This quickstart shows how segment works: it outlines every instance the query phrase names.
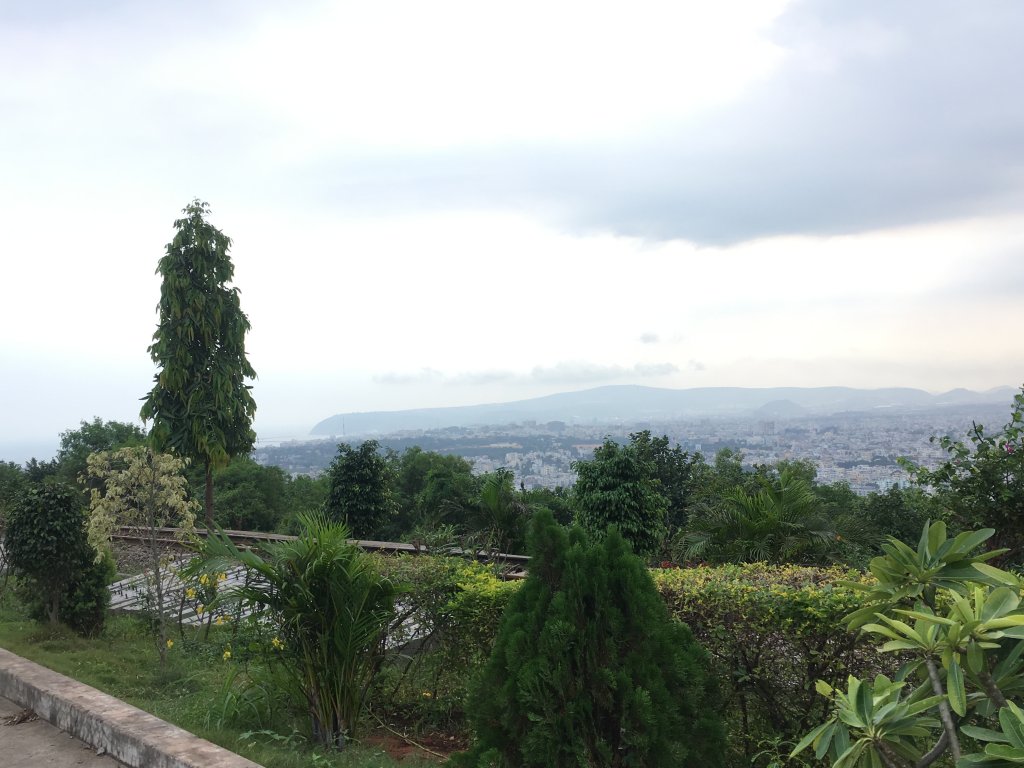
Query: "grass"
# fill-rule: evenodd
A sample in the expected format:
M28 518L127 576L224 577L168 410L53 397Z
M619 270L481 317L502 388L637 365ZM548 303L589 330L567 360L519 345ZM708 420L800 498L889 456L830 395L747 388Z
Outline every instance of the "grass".
M161 668L154 644L145 624L135 617L111 615L100 637L83 639L64 627L53 628L31 620L10 593L0 603L0 647L94 687L269 768L295 768L312 765L329 768L420 768L438 764L412 755L398 762L379 746L352 743L339 753L315 749L310 743L305 719L287 696L287 679L254 659L242 662L223 659L224 644L231 639L227 630L212 632L209 639L201 642L196 633L174 634L175 646L169 651L167 668ZM363 729L373 737L372 729Z

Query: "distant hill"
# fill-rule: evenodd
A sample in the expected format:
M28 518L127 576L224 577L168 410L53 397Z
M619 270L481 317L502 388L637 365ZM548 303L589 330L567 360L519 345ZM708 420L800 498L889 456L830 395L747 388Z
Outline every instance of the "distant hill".
M1016 389L1003 387L981 393L960 389L937 395L910 388L862 389L843 387L797 388L748 388L728 387L669 389L629 385L617 385L563 393L513 402L466 406L389 411L343 413L326 418L312 428L312 435L362 435L385 434L401 431L504 424L523 421L582 423L610 423L710 416L751 416L763 418L780 418L878 409L917 410L977 404L1011 404Z

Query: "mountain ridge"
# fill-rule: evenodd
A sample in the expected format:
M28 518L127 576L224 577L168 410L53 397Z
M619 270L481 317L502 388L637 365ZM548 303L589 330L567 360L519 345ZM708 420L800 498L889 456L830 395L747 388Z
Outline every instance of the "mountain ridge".
M507 402L433 408L341 413L321 420L311 430L311 435L374 435L400 431L504 424L522 421L592 423L721 416L769 416L818 415L883 408L898 410L915 410L977 404L1009 404L1017 390L1007 386L979 392L959 388L935 395L919 389L902 387L867 389L847 387L773 387L769 388L711 387L680 389L657 388L638 385L610 385Z

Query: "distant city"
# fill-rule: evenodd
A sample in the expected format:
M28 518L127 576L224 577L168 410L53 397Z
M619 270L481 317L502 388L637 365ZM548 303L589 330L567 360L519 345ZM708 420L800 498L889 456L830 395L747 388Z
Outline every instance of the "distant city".
M846 482L860 495L906 485L909 479L896 460L901 457L932 468L947 456L931 437L949 435L962 440L974 421L992 429L1002 427L1008 418L1009 396L1005 404L952 405L905 411L880 409L833 414L767 418L761 415L745 416L579 423L527 420L509 424L401 430L386 434L336 436L258 446L254 456L259 463L280 466L289 473L315 476L329 467L339 442L357 443L372 437L384 448L400 452L415 445L427 450L459 455L471 461L477 474L505 467L511 469L525 488L571 486L576 480L572 462L592 458L593 450L607 437L623 441L632 433L648 429L656 436L666 435L686 451L702 453L710 462L722 448L740 452L745 465L772 464L785 459L806 459L817 464L819 483Z

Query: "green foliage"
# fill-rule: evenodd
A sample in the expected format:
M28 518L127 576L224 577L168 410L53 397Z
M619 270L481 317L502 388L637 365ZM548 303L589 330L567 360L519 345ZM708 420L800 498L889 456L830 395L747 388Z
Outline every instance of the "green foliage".
M640 557L650 557L658 550L664 538L667 501L660 491L660 483L655 476L655 463L645 457L643 450L634 445L622 446L607 438L603 445L596 449L592 460L575 462L573 467L579 477L572 491L576 522L593 536L602 536L608 525L615 525Z
M642 460L650 462L653 466L653 476L659 483L659 489L667 502L667 524L670 529L675 529L685 525L694 502L697 483L704 461L702 454L690 454L682 450L678 443L672 448L668 436L653 437L648 429L637 433L629 434L630 446L635 449Z
M213 471L215 522L220 527L231 529L270 532L275 530L288 511L288 489L289 481L284 471L278 467L265 467L258 464L248 456L234 456L227 466ZM205 478L200 467L198 473L189 472L193 495L200 496ZM302 506L297 509L311 509L317 507L316 503Z
M477 746L457 764L477 766L713 766L722 764L723 742L713 683L705 668L706 657L686 626L670 619L642 562L614 528L597 543L589 543L581 528L567 534L548 513L538 513L531 527L531 568L528 578L511 600L490 659L471 697L470 713L477 732Z
M653 570L654 581L671 614L689 626L713 660L727 716L734 759L748 762L764 741L776 738L794 741L828 713L828 704L814 693L815 680L824 678L836 686L849 675L895 670L895 663L874 653L868 642L843 630L841 619L864 603L861 593L846 582L862 579L858 572L839 567L823 568L751 564Z
M849 625L884 640L879 650L909 659L895 681L876 678L874 686L851 675L845 693L820 682L817 690L834 705L829 719L806 735L794 750L795 754L813 745L817 758L829 755L833 768L929 766L948 753L957 766L1019 764L1023 758L1019 712L1006 697L1024 692L1024 611L1020 610L1021 579L986 563L1002 551L976 552L994 534L994 530L967 531L949 539L944 522L925 524L916 550L892 537L870 566L878 584L851 584L866 595L868 604L846 617ZM962 754L960 734L991 742L982 754ZM974 724L991 725L997 716L1004 733Z
M4 528L9 512L13 508L21 494L28 488L29 482L27 475L23 472L20 466L12 462L0 462L0 532Z
M931 439L938 442L948 455L948 460L933 470L904 461L900 462L911 472L917 484L935 491L939 503L947 509L948 519L959 530L982 527L996 529L995 546L1008 548L1018 560L1024 550L1024 389L1014 397L1010 420L1002 429L995 432L988 431L980 424L973 425L964 442L945 436Z
M25 592L41 614L54 624L63 619L68 620L80 631L92 633L102 626L107 600L105 584L97 591L97 581L102 582L106 571L94 567L95 553L88 543L85 517L78 492L73 487L55 483L30 488L22 494L10 513L5 542L8 562L13 573L24 582Z
M97 560L90 549L83 560L79 574L70 584L62 600L60 615L61 621L79 634L86 636L97 636L104 626L111 597L108 587L117 576L116 564L111 554L105 550Z
M707 509L704 513L691 519L680 549L681 559L714 562L758 562L816 564L849 561L851 549L861 545L871 535L855 517L842 514L830 516L807 480L791 468L784 468L777 478L759 477L760 489L754 494L737 487L725 496L721 505Z
M168 568L168 554L165 547L163 527L178 527L186 538L194 529L194 503L186 498L186 480L183 475L184 461L169 454L159 454L147 447L130 447L111 452L104 451L90 454L87 460L89 478L97 482L91 493L88 530L89 540L97 551L107 551L115 527L123 525L132 526L143 536L147 557L147 578L154 633L153 638L163 666L166 662L169 605L165 593L165 579Z
M484 475L481 484L479 510L475 526L483 535L484 548L504 553L521 553L525 547L526 529L530 515L530 509L521 493L516 491L514 484L514 476L510 469L500 468L495 472Z
M244 342L250 323L240 307L239 289L229 286L235 270L228 254L231 239L206 221L209 205L196 199L183 210L185 217L174 221L176 234L156 268L162 279L158 326L148 351L160 370L141 410L141 419L153 422L150 439L154 448L194 459L207 469L206 514L208 526L213 524L211 467L225 467L231 456L249 453L256 438L251 426L256 407L246 380L256 375L246 356Z
M87 480L87 459L90 454L95 452L116 450L124 447L141 446L147 437L140 427L134 424L115 421L105 422L97 416L91 422L81 421L78 429L64 431L60 435L60 443L56 458L58 477L69 484L73 484Z
M907 543L916 542L923 525L930 519L938 518L934 500L919 488L910 488L902 489L893 487L884 493L871 493L864 499L861 514L865 524L871 527L881 536L895 538Z
M388 523L395 513L396 507L391 490L390 466L379 450L379 444L374 440L362 442L357 449L346 443L339 444L337 455L328 470L329 488L324 510L331 520L345 523L356 537L367 539L372 538Z
M461 532L465 532L469 517L474 510L479 493L479 481L473 476L471 463L459 456L441 454L414 446L408 449L399 457L393 457L395 498L399 507L399 514L396 521L399 536L416 528L427 529L445 525L453 525Z
M404 621L393 622L387 644L395 650L379 675L371 694L371 705L375 712L393 720L417 723L429 729L464 730L467 692L470 681L489 657L503 613L522 582L501 580L489 566L455 557L419 555L379 558L382 570L401 590Z
M383 640L394 609L395 586L379 573L372 558L350 543L348 527L328 520L322 513L300 517L305 528L296 540L269 543L263 556L251 550L240 550L228 539L217 534L206 541L204 557L189 568L188 574L217 574L240 562L250 574L242 585L221 591L220 601L243 600L266 611L266 620L274 627L281 658L303 692L312 721L314 739L319 743L340 748L356 733L367 691L383 658Z

